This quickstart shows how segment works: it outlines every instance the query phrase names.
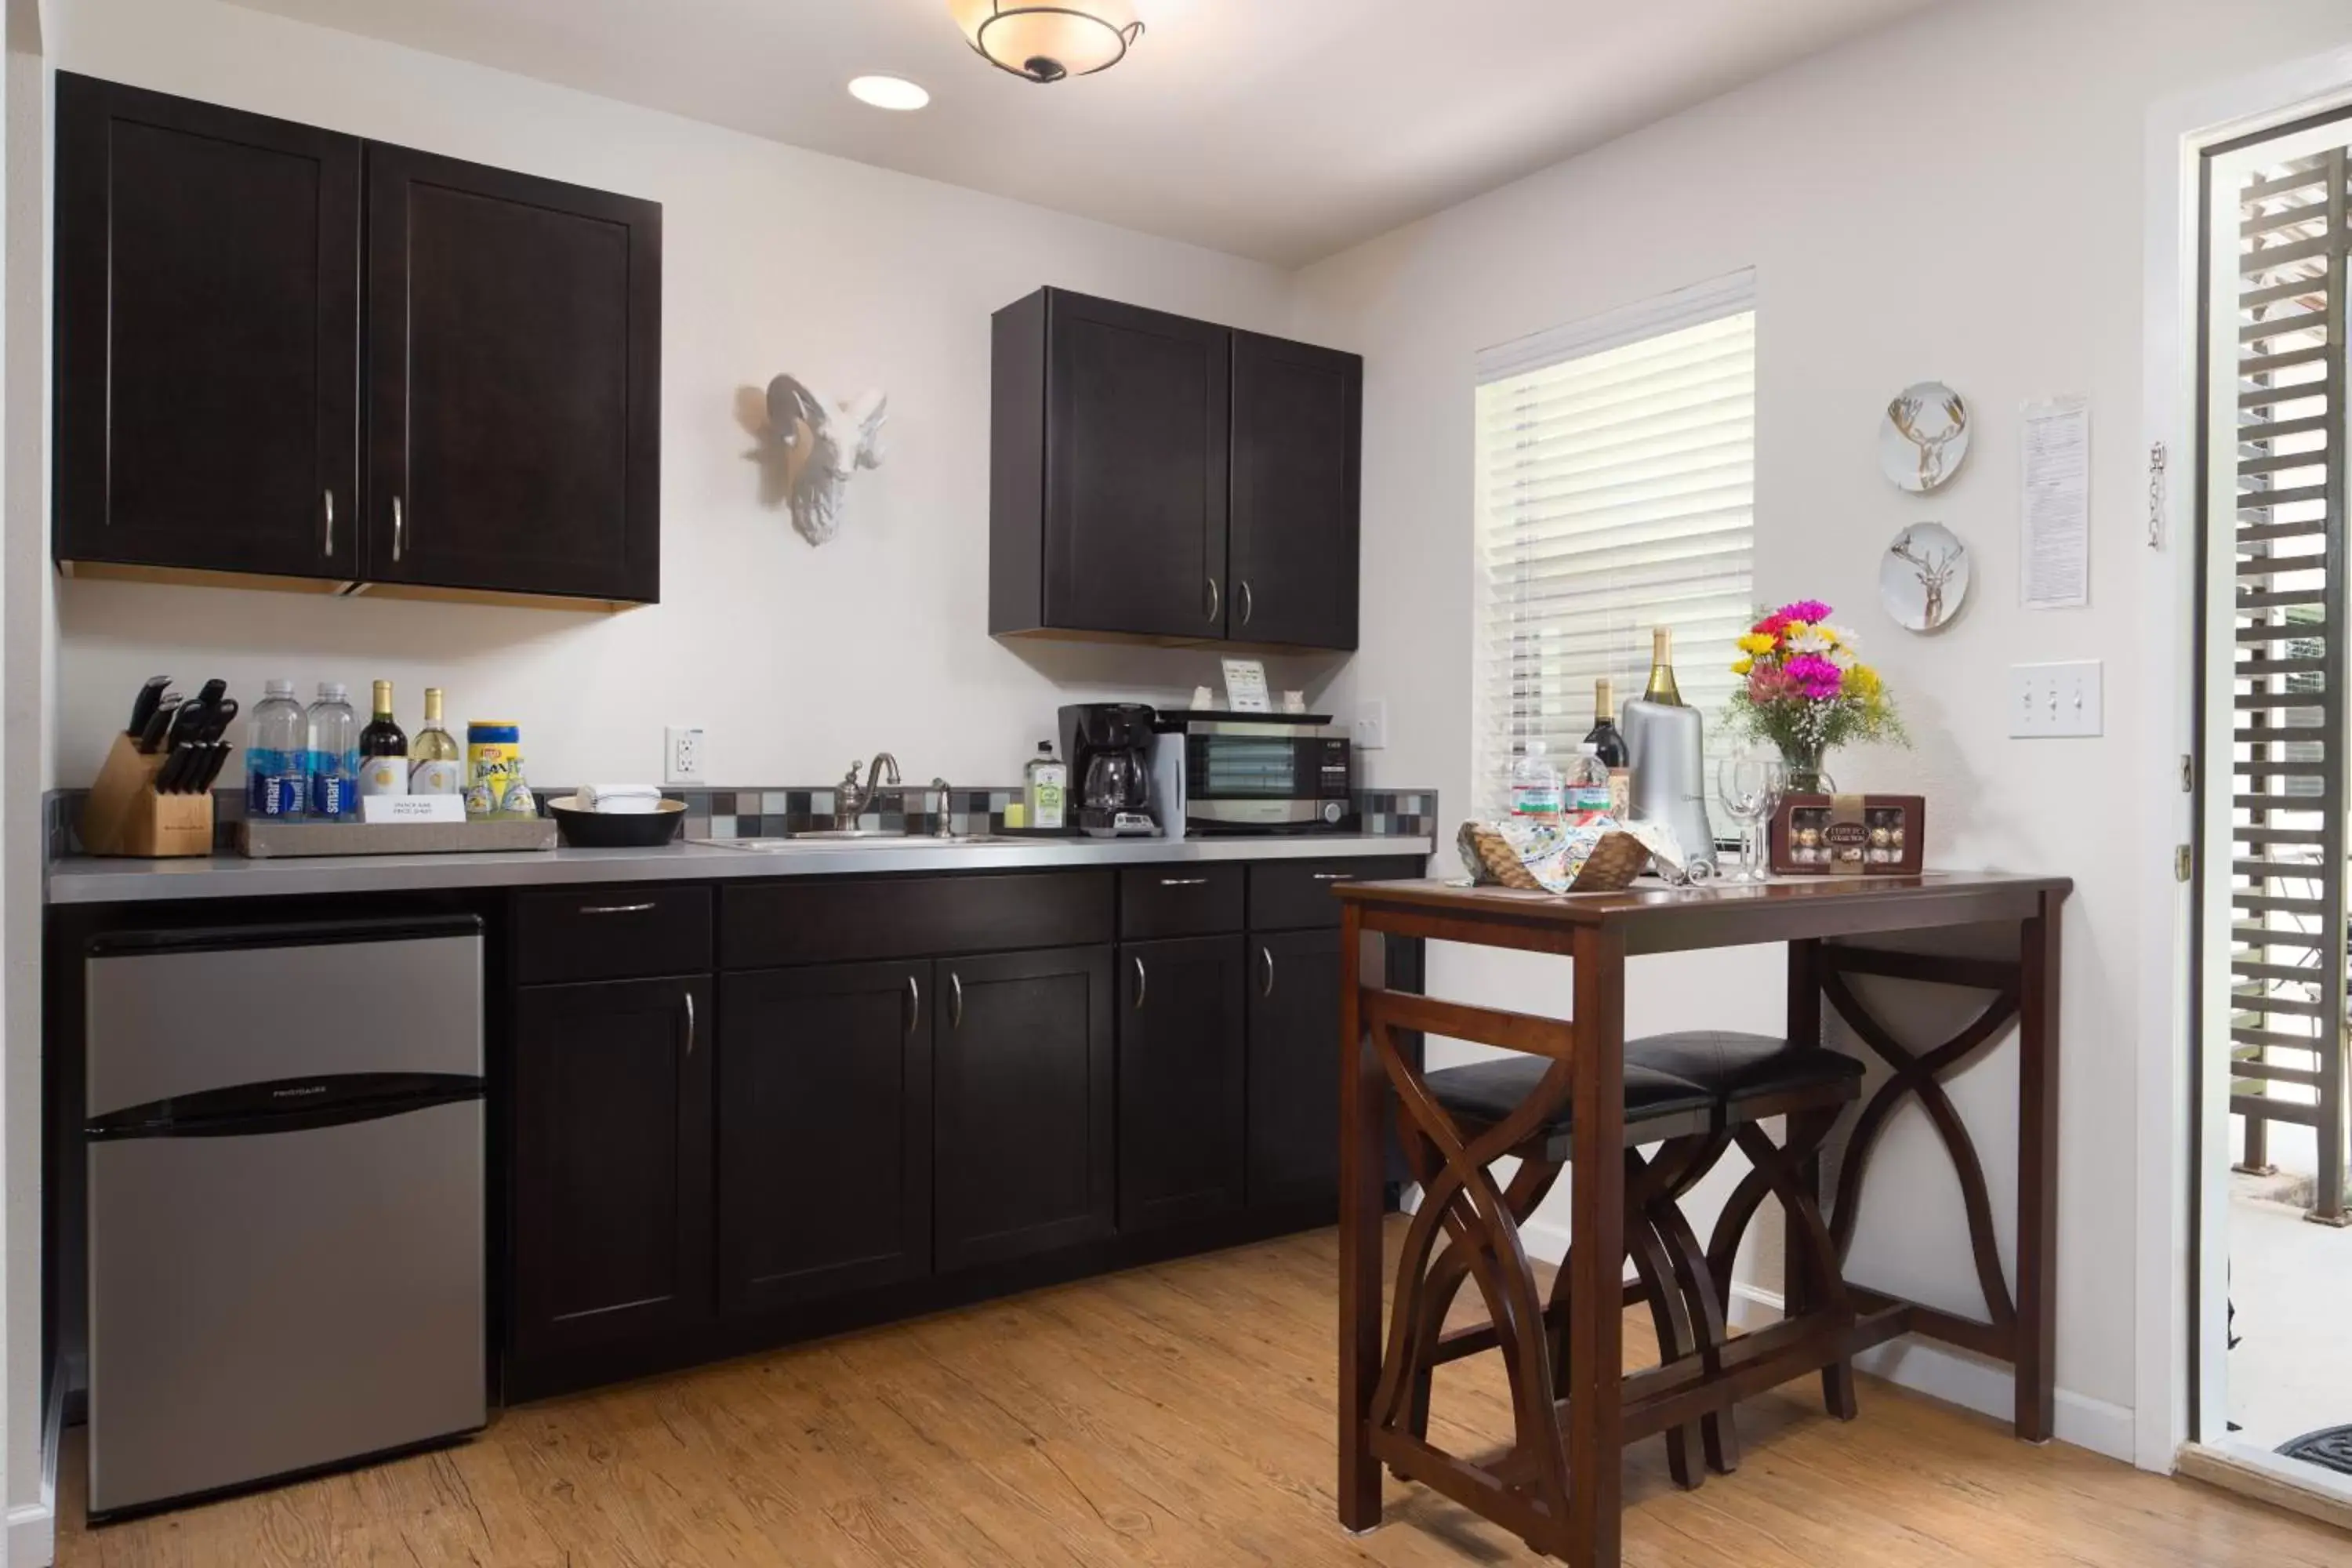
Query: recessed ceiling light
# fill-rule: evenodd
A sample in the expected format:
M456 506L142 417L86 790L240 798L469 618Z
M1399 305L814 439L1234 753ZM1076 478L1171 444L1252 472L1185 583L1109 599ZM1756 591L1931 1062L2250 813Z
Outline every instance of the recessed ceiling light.
M885 110L903 111L920 110L929 102L930 95L924 88L909 80L888 75L865 75L852 79L848 85L850 95L869 105Z

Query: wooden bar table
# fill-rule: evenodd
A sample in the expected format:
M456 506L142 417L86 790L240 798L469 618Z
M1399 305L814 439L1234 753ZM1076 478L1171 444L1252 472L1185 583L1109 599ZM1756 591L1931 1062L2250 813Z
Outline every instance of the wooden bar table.
M1339 1518L1353 1531L1381 1523L1382 1466L1452 1498L1578 1568L1614 1568L1621 1561L1622 1452L1625 1444L1679 1426L1814 1370L1832 1375L1861 1350L1914 1331L2014 1365L2017 1436L2047 1441L2053 1420L2060 938L2066 879L1987 873L1934 873L1559 896L1431 881L1339 885L1343 908ZM1976 1320L1853 1286L1840 1314L1811 1310L1792 1277L1788 1320L1728 1342L1704 1365L1694 1356L1630 1377L1622 1375L1624 1233L1623 1104L1625 961L1633 955L1788 942L1788 1032L1792 1044L1819 1044L1824 997L1894 1073L1867 1100L1847 1142L1832 1226L1841 1274L1870 1152L1900 1100L1916 1097L1949 1152L1959 1179L1987 1315ZM1399 1264L1398 1302L1418 1289L1438 1227L1465 1254L1494 1322L1482 1340L1505 1351L1515 1404L1515 1442L1503 1458L1481 1464L1439 1451L1396 1416L1400 1360L1409 1341L1402 1317L1382 1328L1382 1110L1393 1100L1408 1136L1439 1125L1444 1215ZM1371 934L1544 952L1573 959L1573 1018L1544 1020L1364 986L1360 939ZM1572 1108L1571 1220L1565 1312L1542 1305L1507 1204L1483 1168L1491 1152L1541 1126L1563 1102ZM2013 1295L2000 1265L1981 1163L1939 1080L1979 1053L2014 1018L2020 1030L2017 1261ZM1409 1029L1480 1041L1562 1062L1511 1118L1466 1147L1430 1102L1419 1070L1393 1036ZM1985 1011L1934 1050L1908 1050L1864 1009L1846 978L1862 973L1989 991ZM2015 930L2014 958L1965 958L1872 949L1855 939L1990 924Z

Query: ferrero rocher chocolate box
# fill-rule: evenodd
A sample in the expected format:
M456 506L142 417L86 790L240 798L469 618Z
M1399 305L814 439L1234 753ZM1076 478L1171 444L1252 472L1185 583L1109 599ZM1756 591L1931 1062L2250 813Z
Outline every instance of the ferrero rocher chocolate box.
M1841 794L1833 795L1785 795L1775 811L1769 828L1769 856L1772 872L1779 875L1871 875L1916 874L1921 869L1924 842L1925 798L1912 795Z

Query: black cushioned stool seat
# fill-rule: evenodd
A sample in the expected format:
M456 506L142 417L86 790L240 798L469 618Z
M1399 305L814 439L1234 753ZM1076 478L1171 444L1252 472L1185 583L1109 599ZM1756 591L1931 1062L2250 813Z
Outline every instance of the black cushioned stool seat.
M1742 1101L1822 1089L1843 1090L1860 1082L1865 1070L1860 1062L1835 1051L1814 1047L1794 1047L1780 1037L1724 1031L1689 1031L1642 1037L1626 1043L1628 1085L1636 1067L1697 1085L1733 1107Z
M1424 1074L1431 1096L1450 1113L1475 1123L1501 1121L1525 1101L1551 1065L1549 1058L1527 1055L1438 1069ZM1717 1094L1697 1083L1629 1059L1624 1069L1624 1111L1629 1138L1635 1128L1673 1119L1702 1121L1712 1115L1718 1101ZM1563 1158L1573 1122L1571 1104L1565 1102L1538 1135L1562 1152L1553 1157ZM1654 1142L1668 1133L1655 1131L1637 1142Z

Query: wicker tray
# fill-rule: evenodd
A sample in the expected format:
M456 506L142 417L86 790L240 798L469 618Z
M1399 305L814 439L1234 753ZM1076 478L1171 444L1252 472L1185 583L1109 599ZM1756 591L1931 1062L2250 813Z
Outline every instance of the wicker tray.
M1477 882L1534 891L1547 890L1521 862L1502 836L1483 823L1465 822L1457 837ZM1621 890L1630 886L1650 859L1650 850L1630 834L1614 831L1604 836L1567 890L1573 893Z

